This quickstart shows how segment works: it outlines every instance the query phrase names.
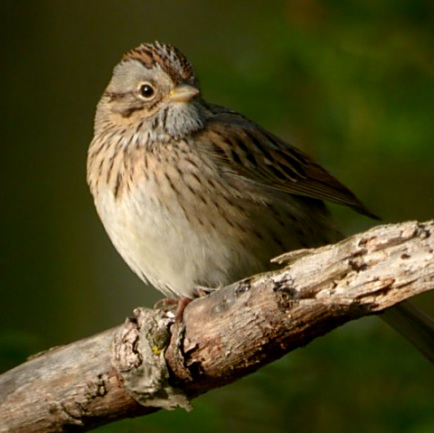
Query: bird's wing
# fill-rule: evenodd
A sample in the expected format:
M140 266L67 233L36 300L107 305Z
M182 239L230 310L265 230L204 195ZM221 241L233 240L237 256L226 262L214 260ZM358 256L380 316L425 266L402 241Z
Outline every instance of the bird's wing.
M361 213L373 218L378 219L374 214L369 211L353 193L329 173L300 150L250 121L239 114L215 107L219 110L209 121L207 129L213 148L217 156L225 160L234 172L250 180L287 193L328 201L349 206Z

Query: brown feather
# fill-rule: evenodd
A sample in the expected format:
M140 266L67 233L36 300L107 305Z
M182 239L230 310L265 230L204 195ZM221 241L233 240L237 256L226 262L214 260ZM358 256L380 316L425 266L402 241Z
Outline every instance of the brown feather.
M157 64L169 75L175 84L179 84L185 82L195 84L196 82L194 71L192 66L184 54L183 54L176 48L170 45L157 42L150 44L143 44L135 48L124 54L123 58L124 62L133 59L137 60L143 63L149 70Z
M209 120L207 134L212 131L214 150L229 163L234 172L260 184L288 193L323 200L351 207L358 212L375 219L379 219L376 215L369 211L357 197L346 187L328 172L300 150L250 121L243 116L231 111L225 111L222 107L210 106L216 115Z

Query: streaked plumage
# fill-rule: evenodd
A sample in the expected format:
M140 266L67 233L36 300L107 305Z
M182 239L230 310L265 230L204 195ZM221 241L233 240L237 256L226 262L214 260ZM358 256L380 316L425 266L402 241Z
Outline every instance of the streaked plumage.
M364 213L370 213L351 192L302 152L257 125L240 114L206 102L198 96L179 102L171 102L171 96L179 87L197 88L194 72L188 60L173 47L156 43L152 45L143 45L127 53L114 71L114 75L98 107L95 128L95 137L89 149L88 180L100 216L112 241L127 263L138 275L168 296L194 296L198 286L213 288L270 268L270 258L292 249L315 246L336 240L339 236L321 199L326 199L351 206ZM146 101L136 92L146 82L155 88L155 96Z
M197 287L217 288L258 272L270 269L270 259L286 251L332 242L341 238L323 202L325 200L348 206L365 215L375 217L348 189L301 151L236 112L206 102L201 97L193 69L185 56L173 47L158 43L144 44L126 54L114 70L112 78L98 105L95 121L95 134L88 153L88 181L99 215L113 243L123 258L138 276L168 296L191 297L197 295Z

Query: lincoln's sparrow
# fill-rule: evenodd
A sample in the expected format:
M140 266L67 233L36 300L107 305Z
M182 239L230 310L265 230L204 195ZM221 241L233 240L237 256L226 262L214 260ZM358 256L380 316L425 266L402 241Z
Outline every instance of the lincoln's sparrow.
M113 243L123 258L137 275L168 296L194 297L199 287L216 288L270 268L270 259L286 251L304 247L312 247L337 240L340 236L322 200L347 205L364 214L373 216L349 190L301 151L238 113L203 100L191 65L185 56L172 46L156 43L142 45L127 53L115 68L112 79L98 105L95 122L95 134L88 153L88 181L99 215Z

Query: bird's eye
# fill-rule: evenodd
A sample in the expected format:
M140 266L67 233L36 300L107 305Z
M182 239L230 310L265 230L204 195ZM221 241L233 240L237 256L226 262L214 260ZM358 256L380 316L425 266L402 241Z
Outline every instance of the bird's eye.
M143 97L147 99L151 99L154 95L155 94L155 90L153 86L152 85L148 83L143 83L145 84L141 84L140 89L140 93Z

